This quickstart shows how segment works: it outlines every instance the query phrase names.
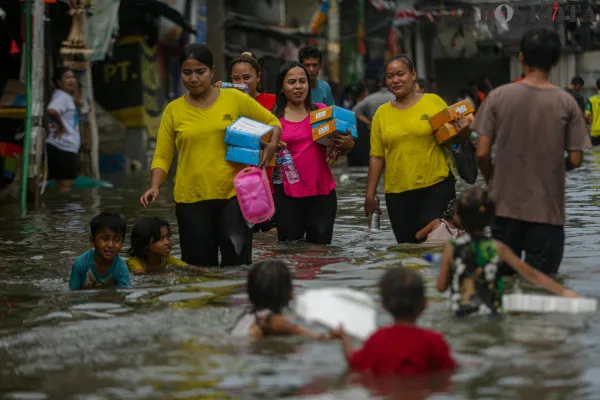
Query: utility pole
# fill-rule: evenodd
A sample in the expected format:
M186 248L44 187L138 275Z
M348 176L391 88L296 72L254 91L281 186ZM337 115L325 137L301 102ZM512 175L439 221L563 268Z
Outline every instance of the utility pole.
M340 12L338 0L330 0L328 15L328 45L327 58L329 66L328 76L329 80L333 85L333 89L334 99L338 99L340 82L340 58L341 54L340 37Z
M213 52L215 72L214 73L214 81L225 80L227 75L225 69L225 6L224 1L213 1L206 1L207 39L207 44Z

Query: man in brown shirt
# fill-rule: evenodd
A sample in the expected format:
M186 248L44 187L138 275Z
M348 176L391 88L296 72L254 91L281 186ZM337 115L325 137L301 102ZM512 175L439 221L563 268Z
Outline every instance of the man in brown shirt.
M583 159L583 150L592 148L582 113L572 96L548 81L549 70L558 62L561 50L561 42L557 33L544 29L527 32L522 39L520 58L526 76L521 81L504 85L490 92L478 113L471 129L479 135L477 158L479 167L490 189L490 193L496 203L496 217L492 227L493 236L507 245L518 255L525 250L527 262L545 273L556 273L562 260L564 243L565 203L565 172L581 166ZM496 147L495 157L492 163L492 147L494 143Z

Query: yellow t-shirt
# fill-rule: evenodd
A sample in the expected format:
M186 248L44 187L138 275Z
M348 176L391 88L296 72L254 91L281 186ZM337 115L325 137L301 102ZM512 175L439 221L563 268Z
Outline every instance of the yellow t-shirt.
M147 273L144 261L138 257L131 257L126 262L130 273L139 274ZM188 264L172 255L167 256L169 257L164 257L160 267L163 269L168 266L184 267L188 266Z
M600 94L597 94L590 97L587 101L585 112L585 116L592 116L591 131L591 137L600 137Z
M434 94L424 94L420 100L408 109L402 110L395 107L389 102L379 107L373 118L371 133L371 156L385 158L385 193L401 193L406 191L428 187L442 181L450 175L450 162L444 150L437 144L428 119L448 106L440 97Z
M179 152L174 192L174 200L179 203L194 203L199 201L217 199L228 199L235 196L233 181L236 175L245 166L237 163L231 163L225 160L226 146L224 139L226 128L242 116L273 126L281 127L279 120L251 97L236 89L222 89L214 104L205 109L199 109L189 104L185 98L181 97L169 103L163 113L151 169L158 168L168 173L176 148Z

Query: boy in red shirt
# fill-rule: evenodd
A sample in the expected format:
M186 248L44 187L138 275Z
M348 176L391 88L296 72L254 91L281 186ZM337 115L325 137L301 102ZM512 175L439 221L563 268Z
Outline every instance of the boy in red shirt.
M379 285L384 308L391 313L395 320L395 324L380 328L365 342L363 348L357 351L353 351L350 338L346 335L342 328L331 333L342 340L343 349L350 368L356 371L367 372L378 375L422 375L455 368L456 364L451 355L450 348L442 336L437 332L421 328L415 325L417 319L426 307L425 289L421 276L416 272L402 268L396 268L386 272L381 279Z

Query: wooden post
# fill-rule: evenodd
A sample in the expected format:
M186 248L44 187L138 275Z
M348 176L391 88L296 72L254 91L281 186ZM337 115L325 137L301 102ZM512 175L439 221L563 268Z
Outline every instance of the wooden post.
M89 106L88 120L90 133L90 147L91 169L92 177L96 179L100 179L99 162L99 141L98 128L96 119L95 104L93 88L91 61L87 61L86 66L85 79L86 77L86 94Z
M40 194L40 180L42 173L42 167L44 151L45 137L44 121L45 109L44 87L45 77L45 2L35 1L33 7L33 20L32 65L31 79L34 84L32 88L32 125L29 169L28 202L37 202Z

